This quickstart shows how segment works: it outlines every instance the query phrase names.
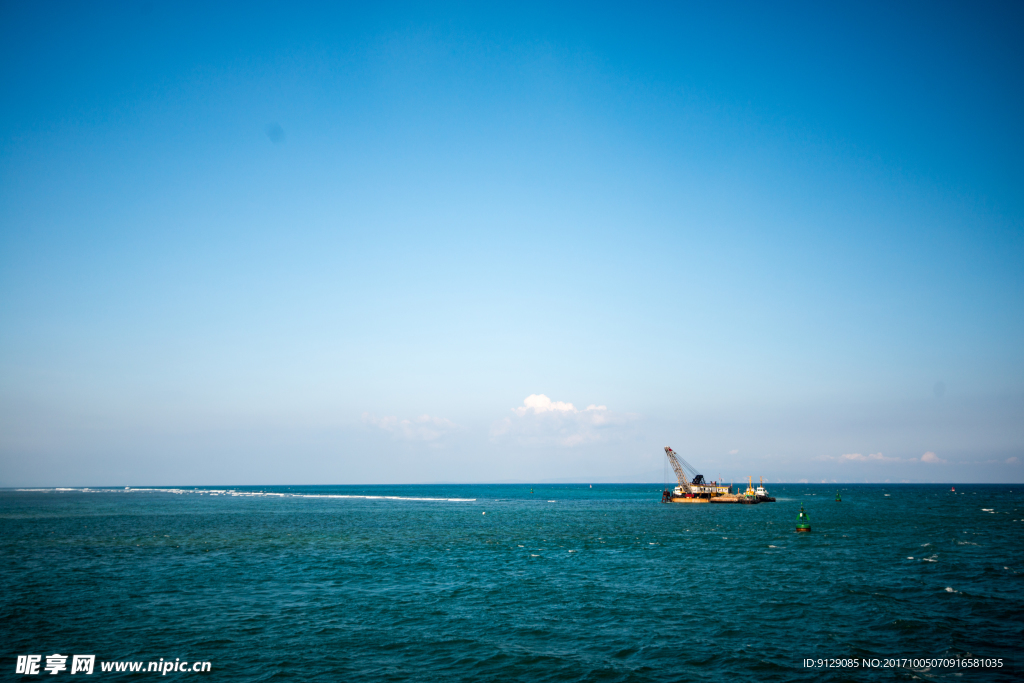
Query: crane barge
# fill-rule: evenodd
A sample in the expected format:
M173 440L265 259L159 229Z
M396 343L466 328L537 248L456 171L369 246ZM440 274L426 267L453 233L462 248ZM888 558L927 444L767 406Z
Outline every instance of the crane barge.
M669 447L665 447L666 456L676 475L679 483L671 492L667 488L663 493L661 502L686 503L709 503L724 496L731 496L733 487L718 484L718 482L707 482L697 469L676 453Z
M722 485L717 482L706 482L702 474L694 467L669 447L665 447L666 456L674 471L679 483L672 491L663 490L662 503L713 503L756 504L764 502L775 502L775 498L769 495L762 482L756 489L752 485L752 478L748 479L748 489L741 495L738 490L734 495L731 486Z

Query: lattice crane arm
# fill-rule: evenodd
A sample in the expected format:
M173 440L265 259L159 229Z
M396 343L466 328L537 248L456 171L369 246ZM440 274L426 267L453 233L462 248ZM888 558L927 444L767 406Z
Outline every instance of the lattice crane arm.
M690 472L690 477L692 475L691 484L702 484L704 480L703 475L700 474L698 470L687 461L680 456L677 456L686 470Z
M675 472L680 485L686 493L691 494L693 493L687 475L679 461L678 457L670 447L665 447L666 457L667 457Z

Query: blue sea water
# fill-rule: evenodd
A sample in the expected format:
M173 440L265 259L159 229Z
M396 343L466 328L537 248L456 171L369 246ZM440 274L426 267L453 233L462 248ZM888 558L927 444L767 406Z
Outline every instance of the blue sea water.
M770 489L779 502L754 506L660 504L661 485L581 485L242 487L219 489L0 490L0 631L2 680L50 680L15 672L17 655L96 654L96 679L376 681L925 680L1016 680L1022 670L1019 655L1024 638L1024 486L889 485L776 485ZM155 661L210 661L209 673L101 672L100 662ZM987 670L881 665L891 658L1002 658L1004 668ZM874 659L878 668L817 668L803 660ZM793 529L801 503L810 515L813 532L799 535Z

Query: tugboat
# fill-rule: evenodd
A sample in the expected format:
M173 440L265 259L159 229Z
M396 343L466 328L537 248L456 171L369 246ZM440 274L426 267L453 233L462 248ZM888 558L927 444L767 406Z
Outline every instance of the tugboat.
M807 514L804 510L802 503L801 506L796 526L796 532L811 532L811 526L809 518Z
M757 492L752 485L752 478L748 477L748 486L745 492L737 498L737 502L744 504L757 504L761 502L760 498L757 496Z
M759 502L776 502L776 498L771 497L763 485L763 478L760 478L760 484L757 488L755 492L755 496Z

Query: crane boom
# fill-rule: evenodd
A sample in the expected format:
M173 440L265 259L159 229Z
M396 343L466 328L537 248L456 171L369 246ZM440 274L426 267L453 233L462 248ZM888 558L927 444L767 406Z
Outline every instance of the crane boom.
M692 474L691 484L696 485L702 485L705 483L703 475L692 465L680 456L676 455L686 470Z
M688 481L688 478L675 452L669 447L665 447L666 455L675 472L680 485L686 494L692 494L693 492Z

